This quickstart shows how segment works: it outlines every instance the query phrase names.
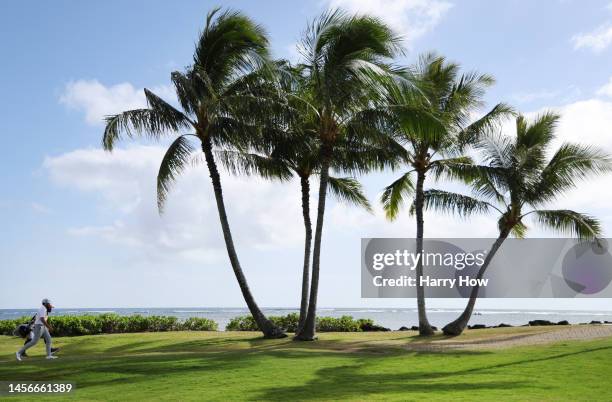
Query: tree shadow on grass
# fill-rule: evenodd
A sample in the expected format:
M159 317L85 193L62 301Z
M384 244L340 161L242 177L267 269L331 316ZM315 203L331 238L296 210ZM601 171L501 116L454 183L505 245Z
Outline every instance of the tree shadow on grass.
M161 344L156 340L149 342L144 342L136 344L132 347L129 345L122 345L121 348L116 347L106 350L109 352L123 351L124 352L128 351L140 353L200 353L217 352L221 351L226 352L238 352L247 353L278 348L283 346L287 342L285 339L275 340L266 340L260 337L246 338L239 337L235 338L215 337L209 338L188 340L166 344Z
M212 336L203 338L189 339L182 341L178 341L174 339L169 340L155 337L161 333L146 333L130 333L130 338L126 338L124 343L106 346L105 343L109 339L108 334L83 337L80 339L71 338L69 343L62 347L66 354L72 353L75 354L105 354L146 353L167 353L190 352L203 352L218 349L223 349L238 350L242 344L245 348L253 342L256 346L258 339L263 340L263 338L231 337ZM134 341L134 335L142 335L141 341ZM153 338L148 338L148 335L153 335ZM263 342L272 342L264 340ZM118 336L114 334L110 336Z
M0 376L3 380L38 381L44 381L57 380L78 382L78 388L85 388L90 386L109 385L116 383L134 383L142 381L149 381L153 378L161 378L171 375L181 375L189 373L201 373L204 377L208 372L222 371L228 369L236 370L258 362L254 360L242 358L241 354L233 352L222 355L215 353L190 353L138 354L119 356L98 355L90 356L68 357L57 360L50 364L43 359L34 359L12 367L14 370L0 370Z
M460 382L453 378L478 374L486 374L495 375L496 370L511 367L559 359L576 355L612 349L612 345L578 351L502 363L480 367L476 367L451 371L442 371L422 370L405 373L367 373L368 367L377 364L376 360L385 358L362 358L355 365L327 368L323 368L317 371L315 378L302 385L285 387L270 387L253 399L274 400L282 400L291 399L306 400L321 399L325 400L350 398L367 399L368 395L375 396L376 392L395 393L402 393L408 397L410 393L433 392L456 392L480 390L502 390L526 388L542 388L535 383L527 381L497 381L493 379L480 376L469 377L474 381L466 382ZM448 355L459 355L470 354L462 351L455 353L444 353ZM445 379L450 380L445 382L437 381ZM414 353L418 354L432 354L430 353ZM408 359L405 364L410 364Z
M78 388L124 384L148 383L155 378L166 378L196 375L205 379L211 374L227 373L259 365L263 368L265 360L282 356L297 361L303 358L315 359L330 355L326 352L271 350L257 348L226 351L221 350L195 351L190 352L183 350L177 354L162 348L151 348L149 354L139 353L120 355L97 354L91 355L69 356L50 363L38 357L7 367L0 367L0 376L3 380L38 381L76 381Z
M392 394L401 394L403 399L411 399L410 394L443 392L452 393L464 391L516 389L532 387L533 385L525 381L499 380L474 378L474 381L458 381L455 373L444 373L444 377L449 377L447 381L432 381L438 377L429 372L411 373L364 373L368 365L365 361L354 365L337 367L325 368L318 370L315 378L302 385L283 387L271 387L252 399L259 400L328 400L351 399L365 400L375 397L377 393Z
M207 383L209 378L228 378L250 372L261 372L261 376L270 376L260 387L245 376L245 383L258 390L244 397L248 399L292 400L327 399L366 399L382 392L400 394L409 399L411 394L431 392L465 393L466 398L473 390L517 390L539 386L529 379L513 380L500 369L553 360L593 352L611 351L612 346L604 346L563 353L550 354L488 364L485 356L492 352L460 351L447 351L439 353L400 351L392 356L378 356L369 352L367 347L356 348L357 352L328 350L340 340L326 340L326 345L285 341L268 342L257 339L238 338L220 344L243 342L240 348L230 350L215 346L214 339L201 339L165 345L150 344L144 341L137 344L137 350L121 349L122 355L100 353L68 356L52 362L36 358L23 364L0 367L0 376L3 380L76 381L78 388L105 387L127 384L141 384L145 386L157 378L166 382L186 376L202 378L201 390L217 385ZM310 379L305 384L299 374L294 381L284 379L287 367L301 367L315 361L326 361L323 367L315 371L303 371ZM474 361L471 367L460 366L453 370L453 362L435 357L434 361L411 360L411 356L433 357L441 355L450 358L471 355L483 355L484 358ZM408 372L394 372L386 359L396 359L397 367L406 367ZM280 359L292 361L289 366L285 363L275 366L272 362ZM330 356L340 356L341 360L329 360ZM511 353L506 359L512 359Z

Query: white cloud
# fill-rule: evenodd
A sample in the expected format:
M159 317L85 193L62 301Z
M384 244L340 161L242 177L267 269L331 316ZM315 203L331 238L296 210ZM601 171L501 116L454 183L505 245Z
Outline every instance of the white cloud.
M532 118L545 110L554 110L562 115L556 131L558 139L557 143L568 142L597 146L612 155L612 102L607 102L596 99L587 99L526 113L527 118ZM331 204L328 210L326 232L328 237L352 238L369 237L412 237L416 236L414 217L409 216L405 207L395 222L387 221L378 201L380 194L369 193L375 210L375 214L370 214L361 209L349 208L341 204ZM577 187L547 207L554 208L568 208L594 215L602 221L605 235L612 235L612 217L610 205L612 198L612 173L579 183ZM478 237L484 238L497 236L496 214L473 216L468 221L452 215L426 212L425 221L425 236L433 238ZM427 186L431 188L445 188L451 191L470 192L461 184L445 182L437 183L428 180ZM539 227L528 221L530 228L528 237L554 237L560 234ZM373 180L380 188L398 177L400 172L382 174ZM515 135L515 121L510 119L503 124L503 132L508 135ZM365 188L373 191L371 184Z
M603 96L607 96L611 98L612 98L612 77L611 77L608 82L600 88L599 89L598 88L597 95Z
M597 99L588 99L567 104L553 109L558 111L562 115L557 132L559 139L572 142L592 145L604 148L609 152L612 152L612 102L608 102Z
M135 146L127 149L118 149L111 153L95 149L82 149L46 159L43 165L53 182L64 187L95 195L104 211L102 215L109 223L93 224L84 221L82 226L70 228L69 233L78 236L94 236L109 242L143 250L145 254L157 258L171 258L179 256L200 261L212 261L224 256L225 250L212 190L205 166L190 168L181 176L169 197L165 214L159 217L156 203L156 175L164 150L157 146ZM257 178L239 178L223 174L224 193L230 221L238 248L271 249L301 244L303 233L301 218L299 185L294 182L282 185Z
M122 83L110 86L106 86L94 79L95 80L82 80L72 81L66 84L63 92L60 97L60 102L70 108L84 112L87 123L93 125L102 124L105 116L118 113L127 110L146 107L146 100L142 88L135 88L131 83ZM175 94L170 86L157 86L150 89L155 93L165 99L171 101L175 98Z
M598 99L586 99L525 113L528 120L547 110L558 112L561 116L556 132L557 140L552 149L556 149L561 142L568 142L594 146L612 155L612 101L605 101ZM610 200L612 200L612 173L578 182L576 188L567 192L545 208L573 209L577 211L593 215L603 222L604 234L608 236L612 235L612 211ZM356 232L365 233L364 237L415 237L414 218L407 218L405 211L396 222L390 223L385 221L381 211L372 216L360 211L346 211L338 210L333 218L341 226L352 227ZM425 236L430 237L495 237L496 220L494 215L472 217L467 221L463 221L454 216L428 213L425 220ZM530 228L528 237L554 237L560 234L539 227L528 221ZM443 187L452 191L467 192L464 187L455 183L437 183L427 182L428 187ZM501 131L506 135L516 136L515 120L504 121ZM398 176L396 172L387 182Z
M350 208L340 204L333 205L330 209L330 226L339 231L341 236L354 235L358 237L403 238L414 238L416 234L415 217L408 214L407 207L403 209L397 219L391 222L386 219L381 206L378 202L374 207L376 213L370 214L362 209ZM495 219L493 215L481 215L472 217L468 220L451 215L425 211L425 236L431 238L452 238L469 237L476 233L478 237L497 237ZM433 183L429 183L431 187L441 187Z
M563 142L568 142L594 146L612 155L612 102L608 102L597 99L589 99L569 103L564 105L551 107L525 114L529 119L546 110L558 112L561 116L556 132L557 136L556 146ZM594 215L602 221L605 235L612 236L612 217L610 213L610 200L612 200L612 173L579 182L576 188L566 193L548 207L553 208L566 208ZM529 235L550 235L554 233L539 230ZM510 132L515 133L513 126Z
M112 154L96 149L82 149L46 159L43 165L52 181L62 186L95 196L105 222L86 222L68 231L75 236L90 236L127 247L139 249L153 258L178 257L201 261L218 261L225 258L225 251L208 176L204 166L190 169L182 176L170 195L165 215L159 218L155 201L155 179L164 148L156 146L135 146L116 150ZM283 185L254 178L239 178L223 175L223 184L230 220L239 249L273 249L300 245L303 239L298 183L293 182ZM557 134L561 140L597 145L612 153L612 103L597 98L568 103L551 109L563 114ZM376 201L379 197L371 196L377 214L371 215L357 209L330 202L326 232L328 237L407 237L414 236L414 220L405 213L394 223L387 222ZM121 90L117 86L105 87L96 81L77 81L70 91L74 104L80 104L87 116L99 114L103 108L117 107L110 113L138 105L136 90L129 83ZM558 202L554 207L572 208L604 218L608 233L612 231L608 202L612 197L611 177L607 176L583 184ZM443 215L427 214L427 237L462 237L468 232L482 237L495 235L495 217L478 217L466 222ZM100 92L103 102L89 105L83 93ZM529 235L550 235L550 233L534 230ZM119 107L108 100L113 96L121 103ZM513 131L512 123L504 127ZM379 180L378 188L386 183ZM318 187L313 183L313 193ZM311 206L314 215L315 202ZM602 88L599 93L608 93Z
M441 19L452 7L452 3L442 0L332 0L328 0L329 8L340 8L352 13L369 14L382 18L401 34L404 35L405 39L409 44L426 33L430 31L438 24Z
M606 49L612 42L612 23L605 23L589 33L583 33L575 35L570 39L575 49L587 48L597 53Z
M594 98L565 105L557 109L562 116L558 129L559 140L595 146L612 155L612 102L605 102ZM565 205L578 210L593 213L602 219L608 218L604 227L607 235L612 235L612 222L609 218L610 212L610 200L612 200L612 175L608 174L579 184L575 190L570 192L558 202L559 206Z

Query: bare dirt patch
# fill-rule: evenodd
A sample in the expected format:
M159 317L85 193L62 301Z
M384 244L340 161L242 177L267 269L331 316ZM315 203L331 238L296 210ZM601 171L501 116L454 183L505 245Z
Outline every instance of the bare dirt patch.
M496 349L553 343L571 340L585 340L612 337L612 325L605 325L583 325L532 327L523 327L512 330L498 332L494 330L472 330L459 337L437 337L429 341L414 341L406 347L411 350L426 351L442 351L448 349L463 349L467 350Z

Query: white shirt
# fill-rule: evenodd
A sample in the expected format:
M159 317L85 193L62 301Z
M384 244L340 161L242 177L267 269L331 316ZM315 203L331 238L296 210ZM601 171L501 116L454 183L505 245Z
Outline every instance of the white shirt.
M43 304L39 309L36 315L35 325L44 325L44 324L41 319L42 317L46 318L48 317L48 313L46 308Z

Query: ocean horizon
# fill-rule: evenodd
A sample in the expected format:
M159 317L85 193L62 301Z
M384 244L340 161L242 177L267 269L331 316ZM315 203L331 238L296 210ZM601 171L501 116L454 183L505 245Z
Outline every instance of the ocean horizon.
M565 310L543 309L536 310L516 309L477 309L472 317L470 324L483 324L489 326L497 325L503 323L516 326L526 324L532 320L548 320L554 322L565 320L572 324L587 323L593 321L612 321L612 311L596 310ZM232 318L249 314L248 308L230 307L168 307L144 308L62 308L54 309L52 316L76 315L112 313L122 315L137 315L150 316L155 315L174 316L182 320L192 317L205 317L216 321L222 331ZM337 308L329 307L317 309L319 316L325 316L338 317L348 315L356 319L363 318L371 318L377 324L396 330L403 326L409 327L418 324L416 308ZM463 311L458 308L432 308L427 310L431 324L440 327L456 318ZM36 309L0 309L0 320L15 319L22 317L28 317L36 313ZM273 316L299 312L298 308L261 308L266 315Z

